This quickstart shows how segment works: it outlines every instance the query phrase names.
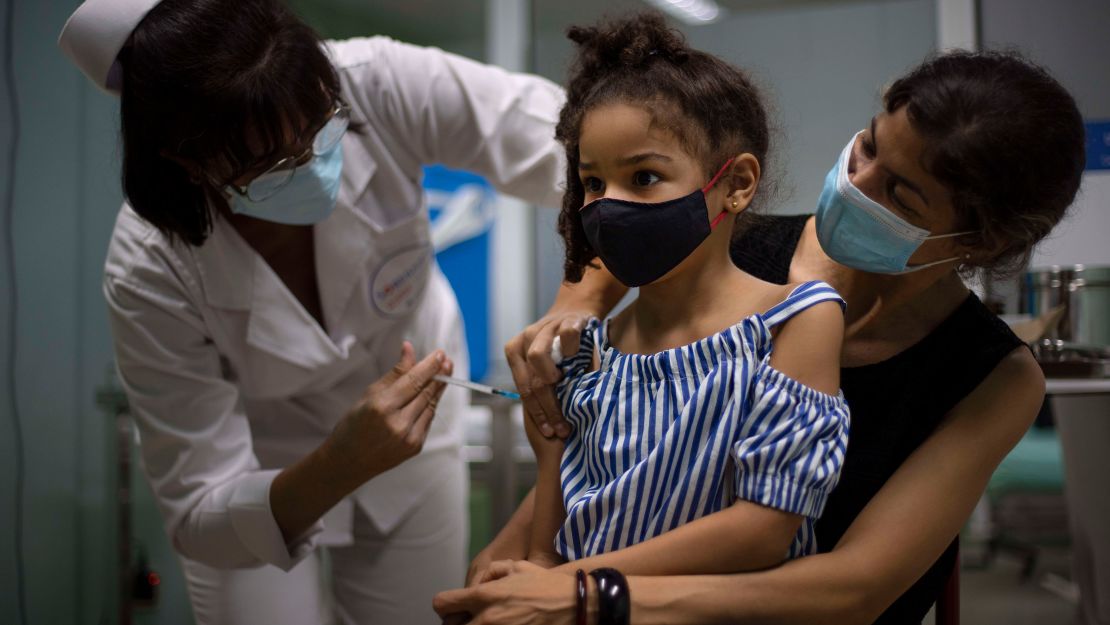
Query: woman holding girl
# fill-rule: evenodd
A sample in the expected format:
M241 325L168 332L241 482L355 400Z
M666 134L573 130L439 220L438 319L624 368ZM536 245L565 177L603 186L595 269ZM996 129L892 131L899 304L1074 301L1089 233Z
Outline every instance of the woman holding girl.
M1012 54L951 53L933 57L894 82L884 95L882 110L847 144L831 170L814 215L748 218L739 225L732 244L732 261L752 275L772 283L828 282L846 299L844 342L839 349L840 383L852 413L852 432L840 481L815 529L818 553L760 571L717 575L628 575L626 581L632 623L919 623L935 600L955 558L955 539L997 465L1029 427L1043 401L1044 379L1029 350L965 286L961 275L974 268L999 275L1024 266L1033 248L1061 220L1077 192L1085 160L1082 120L1071 96L1042 69ZM441 613L469 612L480 623L573 623L576 599L573 576L520 562L528 552L528 532L542 507L538 495L527 499L505 529L471 564L471 581L498 578L477 587L440 594L436 604ZM532 390L529 413L546 433L566 427L547 401L543 387L559 377L547 355L554 336L571 345L587 317L605 315L620 291L606 285L599 271L577 293L564 295L553 311L506 347L519 385ZM591 585L586 605L597 606L597 594Z

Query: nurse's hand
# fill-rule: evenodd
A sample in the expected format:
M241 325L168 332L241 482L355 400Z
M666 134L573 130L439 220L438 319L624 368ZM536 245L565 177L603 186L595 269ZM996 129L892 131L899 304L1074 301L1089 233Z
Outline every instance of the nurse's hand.
M407 341L403 344L401 360L388 374L368 387L362 398L336 426L326 444L342 465L362 482L395 467L420 452L425 441L438 402L443 393L445 385L432 379L437 374L450 375L454 366L442 350L438 350L416 363L413 346Z
M552 312L526 328L523 332L512 339L505 345L505 353L517 389L520 394L525 414L545 437L550 438L557 435L565 439L570 433L569 425L565 422L554 393L554 385L563 377L551 356L552 347L555 337L559 337L563 357L572 356L577 350L581 334L592 314L585 311L572 310L563 312Z

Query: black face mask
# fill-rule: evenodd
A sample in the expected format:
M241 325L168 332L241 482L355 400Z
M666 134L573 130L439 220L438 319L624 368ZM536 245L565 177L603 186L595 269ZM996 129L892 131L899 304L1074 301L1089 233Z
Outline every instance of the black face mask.
M658 203L644 203L605 198L599 198L580 209L580 216L586 238L611 273L626 286L637 287L654 282L678 265L700 245L728 212L723 210L710 224L707 217L706 195L731 163L730 158L706 186L680 198Z

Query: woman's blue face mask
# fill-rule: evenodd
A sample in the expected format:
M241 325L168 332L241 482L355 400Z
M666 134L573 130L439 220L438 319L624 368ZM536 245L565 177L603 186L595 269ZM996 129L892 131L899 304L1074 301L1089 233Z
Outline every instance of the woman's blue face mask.
M291 225L308 225L318 223L327 218L335 208L343 162L341 139L347 128L347 118L345 114L333 116L317 134L314 141L310 160L292 170L282 169L268 172L251 181L245 192L229 187L231 212L268 221Z
M850 182L848 175L849 161L859 133L843 149L838 161L826 176L824 187L819 199L816 214L817 235L822 248L828 256L840 264L863 271L885 274L904 274L959 260L958 256L918 265L908 266L909 259L924 241L954 237L971 233L965 232L934 235L907 222L867 196Z

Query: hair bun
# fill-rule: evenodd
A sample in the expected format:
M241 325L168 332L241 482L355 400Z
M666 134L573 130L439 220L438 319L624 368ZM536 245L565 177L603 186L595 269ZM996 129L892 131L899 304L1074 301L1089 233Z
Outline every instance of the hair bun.
M682 63L689 55L690 50L680 32L669 27L660 12L642 12L630 18L618 20L608 20L596 26L587 27L575 26L568 29L567 36L579 46L578 58L582 68L591 72L604 69L616 69L636 67L658 58L674 63Z

